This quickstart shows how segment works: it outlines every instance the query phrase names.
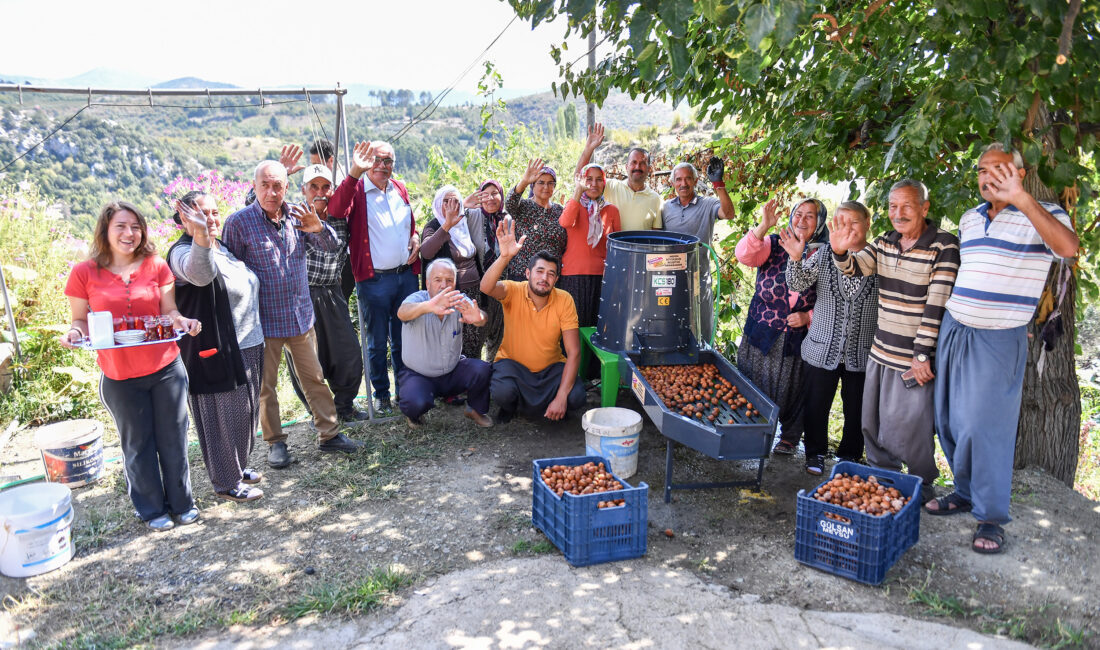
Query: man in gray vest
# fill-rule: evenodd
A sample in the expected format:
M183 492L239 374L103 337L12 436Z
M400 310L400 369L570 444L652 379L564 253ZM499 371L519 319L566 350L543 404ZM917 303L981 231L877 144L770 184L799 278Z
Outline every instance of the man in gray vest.
M410 427L416 428L421 424L420 417L433 407L436 397L451 397L466 393L467 397L464 415L480 427L491 427L493 423L487 414L490 398L491 365L481 360L463 357L461 353L463 323L482 327L488 321L485 312L455 288L457 273L456 267L450 259L440 258L430 264L427 271L426 288L407 296L397 311L397 318L402 321L402 361L404 366L399 372L398 381L401 388L398 404Z

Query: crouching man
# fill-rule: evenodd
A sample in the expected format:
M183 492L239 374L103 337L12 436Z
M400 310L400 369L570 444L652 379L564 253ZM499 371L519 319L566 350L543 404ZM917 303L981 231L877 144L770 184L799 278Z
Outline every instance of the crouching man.
M469 324L481 327L487 322L486 314L455 288L457 271L452 260L442 258L435 261L427 268L427 289L415 292L406 297L397 311L397 317L402 323L402 341L401 359L404 365L397 378L401 389L398 405L412 429L420 426L420 417L433 407L436 397L451 397L466 393L467 403L464 415L481 427L490 427L493 423L487 414L489 405L491 368L488 362L462 357L462 325Z
M577 380L581 347L576 309L572 297L555 286L560 273L560 260L547 251L540 251L531 256L526 272L527 282L500 281L502 272L522 248L526 235L516 240L514 223L509 217L498 224L497 233L500 255L484 274L480 284L482 293L501 302L504 316L504 338L494 362L491 389L493 401L500 406L499 420L506 422L517 412L529 417L543 416L551 420L561 420L567 413L584 407L587 395Z

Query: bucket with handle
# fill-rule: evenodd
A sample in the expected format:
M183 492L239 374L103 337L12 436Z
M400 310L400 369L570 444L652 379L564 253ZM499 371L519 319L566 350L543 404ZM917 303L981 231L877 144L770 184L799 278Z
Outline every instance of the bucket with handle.
M641 415L630 409L615 407L589 409L582 418L582 426L585 431L586 454L590 456L600 456L608 459L612 472L620 478L627 478L636 473L638 454L638 439L643 425Z
M77 419L53 424L42 427L37 430L34 437L35 444L41 455L47 480L51 482L62 483L70 487L77 487L92 483L99 479L104 471L104 464L102 438L103 428L98 421L91 419Z
M71 528L74 517L70 488L59 483L36 483L16 487L0 493L0 572L7 576L18 578L33 576L53 570L65 564L72 558Z

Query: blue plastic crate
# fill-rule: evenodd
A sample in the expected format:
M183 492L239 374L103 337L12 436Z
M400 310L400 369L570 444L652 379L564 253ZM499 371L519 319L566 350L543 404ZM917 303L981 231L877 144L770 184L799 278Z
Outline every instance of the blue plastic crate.
M797 494L797 510L795 556L798 561L813 567L867 584L876 585L882 582L888 570L904 552L918 541L920 512L919 493L921 485L920 477L869 467L851 462L839 462L834 466L830 478L842 473L866 479L873 474L881 485L897 489L910 500L896 515L873 516L848 508L818 501L811 495L802 490ZM826 512L845 518L849 523L826 517Z
M582 456L533 460L532 521L562 552L569 563L577 567L643 556L646 552L647 506L648 487L644 482L633 488L625 481L612 474L625 488L620 490L584 495L574 495L566 493L559 498L541 479L541 470L554 465L577 466L590 462L603 463L610 474L610 464L607 459L596 456ZM598 502L623 498L624 506L600 509Z

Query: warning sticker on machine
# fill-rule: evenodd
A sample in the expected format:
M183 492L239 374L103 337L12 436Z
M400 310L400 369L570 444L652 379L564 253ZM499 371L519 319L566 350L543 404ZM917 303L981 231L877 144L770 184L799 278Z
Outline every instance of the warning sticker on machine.
M652 254L646 255L646 271L682 271L687 269L687 255L683 253L677 254Z
M644 405L645 403L645 390L642 381L637 373L633 373L631 379L631 388L640 402Z
M676 275L654 275L652 278L652 287L676 287Z
M656 296L671 296L674 290L670 288L658 288L654 291Z

